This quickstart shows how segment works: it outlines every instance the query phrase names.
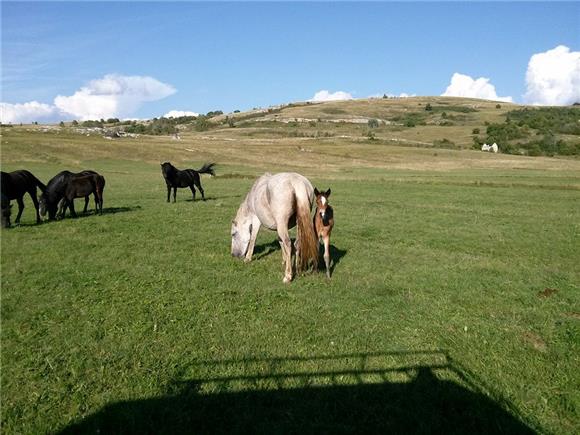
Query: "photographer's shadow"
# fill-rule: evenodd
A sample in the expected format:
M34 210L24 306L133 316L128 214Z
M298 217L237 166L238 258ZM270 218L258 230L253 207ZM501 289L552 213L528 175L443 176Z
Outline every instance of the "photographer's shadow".
M62 434L93 433L221 433L225 434L240 433L266 434L275 433L395 433L487 434L491 433L528 434L535 433L506 401L477 386L469 375L437 352L408 351L383 354L369 354L261 359L246 359L200 363L194 370L211 374L201 378L171 382L165 396L113 403L61 431ZM397 358L407 360L405 365L392 365ZM433 358L433 364L425 363L428 358ZM418 365L409 362L423 360ZM385 361L385 367L381 367L380 361Z

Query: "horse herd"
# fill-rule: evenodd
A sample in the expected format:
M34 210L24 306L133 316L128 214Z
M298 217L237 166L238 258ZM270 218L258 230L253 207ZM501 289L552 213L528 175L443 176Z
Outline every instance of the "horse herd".
M102 214L103 198L103 192L105 185L105 180L103 176L92 170L86 170L79 173L74 173L65 170L59 173L45 185L28 170L18 170L10 173L1 172L1 207L2 227L11 227L11 200L16 200L19 208L15 223L19 224L24 207L23 197L28 192L34 204L37 224L41 222L41 217L47 214L50 220L56 219L57 215L63 218L68 207L71 216L77 217L74 207L74 198L85 197L84 213L87 211L90 195L94 195L95 205L95 212ZM37 200L37 187L41 190L41 197Z
M243 257L247 263L251 260L258 232L262 226L277 232L285 267L283 282L288 284L293 278L292 252L294 247L295 269L299 272L311 268L318 269L319 241L323 242L326 275L330 279L330 236L334 223L333 210L328 201L331 191L319 192L306 177L296 173L267 173L257 179L239 207L231 226L231 254L235 257ZM10 227L11 200L16 200L19 208L15 223L19 223L24 208L23 197L27 192L34 202L37 223L48 214L48 219L64 218L67 208L75 218L74 198L85 198L84 212L86 214L91 194L95 202L95 213L103 214L103 193L105 186L105 177L90 169L75 174L66 170L57 174L45 185L28 170L18 170L10 173L1 172L1 215L3 227ZM199 170L190 169L180 170L168 162L163 162L161 169L167 188L167 203L173 190L173 202L176 202L176 189L189 187L195 201L196 187L205 201L205 196L200 180L200 174L215 175L213 163L204 164ZM293 247L288 229L297 227L295 243ZM313 218L310 211L314 202L316 207ZM43 192L37 200L37 187Z

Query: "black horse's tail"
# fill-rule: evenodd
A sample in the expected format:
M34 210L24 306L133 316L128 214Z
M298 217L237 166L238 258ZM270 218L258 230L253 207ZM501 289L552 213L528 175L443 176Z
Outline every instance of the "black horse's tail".
M198 170L196 171L199 173L204 173L209 174L213 176L215 176L214 166L217 165L214 163L206 163Z

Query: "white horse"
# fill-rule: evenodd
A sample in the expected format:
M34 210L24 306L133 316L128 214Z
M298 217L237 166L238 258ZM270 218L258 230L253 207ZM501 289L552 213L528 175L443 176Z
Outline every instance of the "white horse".
M245 257L246 262L251 261L257 235L259 230L262 225L271 230L277 231L285 265L284 283L289 283L293 279L292 260L292 247L288 229L297 225L296 250L296 267L298 271L307 269L311 261L316 271L318 263L318 243L311 220L311 208L314 197L314 190L309 180L297 173L279 173L274 175L266 173L255 182L245 199L241 204L232 223L231 232L232 241L231 250L232 255L236 257Z

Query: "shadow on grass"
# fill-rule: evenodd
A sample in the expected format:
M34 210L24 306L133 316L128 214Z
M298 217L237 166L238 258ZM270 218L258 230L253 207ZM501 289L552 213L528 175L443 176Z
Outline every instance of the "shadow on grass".
M82 210L75 213L77 214L76 218L71 216L68 210L64 218L59 218L52 220L47 219L40 222L41 223L32 222L28 222L16 224L13 223L10 228L25 227L32 227L40 225L48 224L68 219L80 219L98 215L94 209L89 209L85 214ZM113 214L129 212L141 209L141 206L133 206L129 207L103 207L103 215L109 214Z
M276 240L272 241L272 242L255 246L253 255L253 259L256 260L263 258L277 251L280 251L281 249L279 242Z
M338 248L331 244L329 247L331 263L330 261L330 272L332 277L335 267L340 263L341 259L345 256L347 252L346 250L342 250ZM319 261L319 270L325 270L324 260Z
M281 250L279 242L275 240L271 242L255 246L253 257L254 260L258 260L267 256L277 251ZM333 245L330 245L331 268L331 274L333 273L335 268L340 262L342 258L346 255L347 251L337 248ZM325 265L322 257L324 250L323 246L319 245L320 253L318 272L325 271Z
M103 210L103 214L114 214L119 213L128 212L141 209L143 207L139 206L134 206L130 207L104 207Z
M141 209L141 206L125 206L123 207L103 207L102 214L104 215L111 214L115 214L129 212ZM77 216L75 217L70 216L70 212L67 210L65 217L57 219L57 221L60 221L72 218L73 219L80 219L100 215L94 209L90 209L85 213L82 211L76 211ZM54 222L49 220L44 222Z
M196 375L194 379L173 381L165 396L113 403L78 422L63 429L60 434L93 433L266 433L440 433L445 434L468 433L513 433L530 434L535 431L523 421L511 405L478 382L477 378L456 364L443 352L436 351L362 354L299 358L243 359L239 360L202 362L190 368Z
M193 198L189 198L184 201L189 202L196 202L213 201L225 199L230 198L239 198L243 196L241 195L230 195L226 196L214 197L212 196L206 197L205 200L201 199L200 197L196 197L195 201Z

